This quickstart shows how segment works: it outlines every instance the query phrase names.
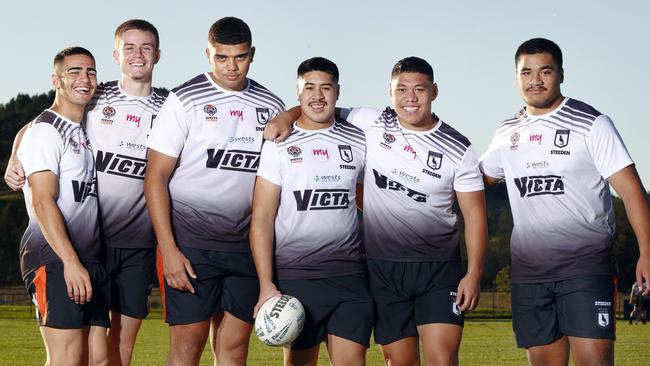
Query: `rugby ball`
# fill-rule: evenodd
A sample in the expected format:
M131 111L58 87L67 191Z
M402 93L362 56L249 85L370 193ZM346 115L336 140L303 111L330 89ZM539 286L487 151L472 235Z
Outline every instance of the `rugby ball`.
M269 299L260 307L255 320L255 332L257 336L261 341L270 346L283 346L292 343L299 335L304 325L305 318L305 314L303 306L297 298L287 295L273 297Z

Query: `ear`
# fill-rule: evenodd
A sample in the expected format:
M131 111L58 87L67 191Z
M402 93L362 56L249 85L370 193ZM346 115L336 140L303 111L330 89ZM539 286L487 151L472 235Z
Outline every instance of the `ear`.
M161 54L161 50L159 49L157 50L156 50L154 58L154 64L157 64L160 58Z
M438 88L437 83L433 83L432 88L432 102L437 98L438 94Z
M113 52L113 58L116 64L119 64L119 51L116 49L114 49Z
M340 95L340 84L337 84L336 89L336 100L338 100Z
M389 83L388 93L391 98L393 97L392 88L392 80L391 83Z
M55 90L60 88L60 78L54 73L52 74L51 75L51 80L52 86L53 86Z
M255 52L256 51L255 47L251 47L250 51L251 63L252 63L254 58Z
M209 48L206 47L205 52L206 57L211 64L210 56L210 52Z
M564 72L563 68L560 68L560 79L559 77L560 84L563 83L564 79Z

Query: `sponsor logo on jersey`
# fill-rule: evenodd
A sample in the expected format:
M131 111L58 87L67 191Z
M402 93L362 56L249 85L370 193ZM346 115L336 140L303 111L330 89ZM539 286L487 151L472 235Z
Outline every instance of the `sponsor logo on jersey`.
M397 169L393 169L391 172L392 174L404 179L409 180L413 182L418 183L420 182L420 179L416 176L402 171Z
M104 124L112 125L114 120L110 119L115 115L116 112L114 108L110 106L105 106L102 110L102 115L103 113L104 117L100 122Z
M350 145L338 145L339 153L341 160L347 163L349 163L353 161L353 156L352 149Z
M319 160L328 160L329 158L329 153L328 149L324 148L316 148L312 149L312 155L318 159Z
M554 145L558 147L559 148L563 148L567 146L569 142L570 130L564 129L562 130L556 130L554 141Z
M257 120L258 123L264 125L268 122L270 115L270 113L268 108L256 108L256 112Z
M398 191L405 193L408 197L412 198L415 202L426 202L427 196L424 194L409 188L405 186L399 182L392 180L373 169L375 179L375 183L378 188L382 189Z
M71 181L73 190L74 199L76 202L83 203L88 196L97 197L96 186L96 181L95 178L92 182L88 182L73 180Z
M338 182L341 180L341 176L337 175L316 175L313 177L313 181L316 182L331 183Z
M216 117L217 109L213 104L208 104L204 106L203 110L206 115L205 120L208 121L216 122L218 119L217 115Z
M413 159L416 159L417 157L417 152L413 149L411 145L405 145L403 149L403 151L404 151L412 155Z
M251 136L238 137L236 136L231 136L228 138L228 142L232 143L236 143L251 144L255 142L256 138Z
M534 176L515 178L514 181L521 197L530 197L542 195L562 195L565 193L563 180L560 176L554 175L538 175Z
M98 150L96 158L96 168L98 172L121 176L136 179L144 179L145 169L146 171L147 159L132 157L131 156Z
M293 158L290 158L290 162L293 163L298 163L302 162L303 158L301 157L300 156L302 152L302 151L299 147L295 146L291 146L287 148L287 153Z
M395 136L392 134L386 132L382 135L383 141L384 142L380 141L380 146L389 150L393 147L389 146L396 141Z
M233 109L229 110L230 117L235 117L235 120L239 119L239 120L243 122L244 118L244 115L243 110L239 109Z
M543 134L539 133L531 133L529 136L529 142L532 143L537 143L541 146Z
M145 144L139 144L122 140L121 140L118 145L120 147L135 151L143 151L147 148Z
M433 170L439 170L441 166L442 162L443 156L442 154L437 152L429 151L427 161L427 166Z
M511 143L510 150L513 151L518 149L518 145L517 144L520 138L520 134L518 132L514 132L511 136L510 139Z
M251 173L256 173L259 166L261 152L257 151L236 150L214 149L207 149L207 155L206 168L210 168Z
M345 189L308 189L303 191L293 191L297 207L297 211L326 210L330 210L347 209L350 203L349 196L349 190Z
M132 129L135 129L140 127L141 120L141 116L134 115L130 114L127 114L126 118L127 126Z
M526 169L539 169L548 168L550 165L550 163L546 161L540 161L538 162L526 162L525 165Z

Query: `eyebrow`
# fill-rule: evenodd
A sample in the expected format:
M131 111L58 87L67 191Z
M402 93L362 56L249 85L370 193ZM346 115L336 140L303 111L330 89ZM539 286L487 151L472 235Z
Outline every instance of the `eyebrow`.
M317 85L322 86L332 86L335 84L333 83L326 83L318 84L314 82L308 82L306 81L304 85L306 86L308 85L313 86Z
M137 44L132 42L127 43L125 41L124 46L134 46ZM155 47L155 44L153 43L144 43L141 45L146 46L150 46Z
M67 69L66 72L77 71L81 71L84 69L81 67L71 67ZM96 69L94 68L86 68L87 71L92 71L96 72Z
M249 55L250 51L247 51L247 52L239 54L232 56L227 56L229 55L215 53L215 57L224 57L226 58L231 57L235 58L238 57L245 56Z

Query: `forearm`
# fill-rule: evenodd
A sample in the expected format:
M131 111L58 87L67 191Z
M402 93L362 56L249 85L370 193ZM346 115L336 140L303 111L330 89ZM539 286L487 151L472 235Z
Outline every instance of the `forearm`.
M68 236L63 216L59 208L53 198L47 198L33 197L32 206L36 215L41 230L47 242L64 264L79 262L79 259L73 245Z
M163 177L157 176L146 175L145 180L144 188L146 203L156 237L158 243L162 252L175 249L177 248L174 238L171 220L171 207L167 180Z
M476 275L478 279L482 275L484 262L487 249L487 218L484 195L484 191L464 193L460 195L459 203L465 224L465 239L467 251L468 266L467 270L468 274Z
M260 215L254 215L252 219L250 233L250 242L252 254L258 277L261 286L272 283L273 279L273 256L274 218L264 217Z

